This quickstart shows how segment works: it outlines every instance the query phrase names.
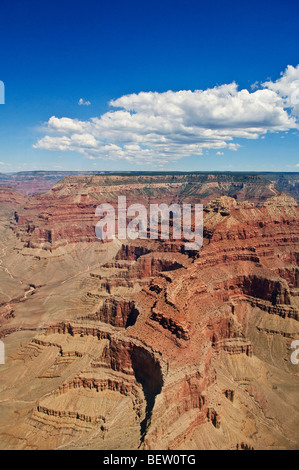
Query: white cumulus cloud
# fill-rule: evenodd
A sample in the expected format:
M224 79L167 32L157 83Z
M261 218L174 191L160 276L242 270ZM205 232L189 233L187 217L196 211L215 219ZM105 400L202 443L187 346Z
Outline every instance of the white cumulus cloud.
M270 81L264 82L263 86L271 90L275 91L278 95L284 99L285 105L287 107L292 108L292 114L298 118L299 116L299 65L296 67L288 66L285 72L281 74L281 78L274 82Z
M80 98L78 102L79 105L82 106L87 106L91 105L91 102L90 101L86 101L82 98Z
M185 156L202 155L205 150L214 149L220 154L226 149L237 151L240 146L235 139L257 139L270 132L287 131L291 129L298 129L299 103L298 83L299 85L299 67L289 66L277 81L264 82L258 90L255 85L250 93L247 89L239 90L236 83L227 84L204 90L194 90L169 91L162 93L148 92L126 95L110 102L110 110L104 114L86 121L76 119L51 117L46 125L47 134L36 143L34 147L62 151L76 151L89 158L99 158L130 161L138 164L155 162L159 164L179 159Z

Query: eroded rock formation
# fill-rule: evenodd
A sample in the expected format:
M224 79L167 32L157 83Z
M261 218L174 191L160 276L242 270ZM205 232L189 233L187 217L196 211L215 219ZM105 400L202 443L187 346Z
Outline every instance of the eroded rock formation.
M39 287L13 306L13 315L4 320L0 331L8 352L7 362L1 371L0 398L0 440L2 448L173 449L294 449L298 447L297 431L298 427L297 390L299 379L297 367L290 362L291 342L299 337L298 312L299 208L295 200L284 194L263 198L260 184L243 187L237 198L222 196L204 201L204 246L199 252L185 252L182 240L116 240L103 244L94 239L94 207L101 202L113 202L124 190L132 200L139 194L139 202L148 204L163 195L165 202L192 200L198 202L210 183L215 185L213 178L195 185L178 177L175 181L140 180L129 188L120 177L105 178L70 178L54 187L47 195L37 196L17 212L16 223L10 232L13 260L6 268L17 281ZM23 259L27 272L18 278L15 265ZM81 269L75 271L79 258ZM250 194L249 202L242 196Z

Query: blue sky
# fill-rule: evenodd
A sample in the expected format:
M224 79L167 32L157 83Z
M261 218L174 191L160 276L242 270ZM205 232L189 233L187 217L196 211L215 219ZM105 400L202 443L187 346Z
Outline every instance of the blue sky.
M215 170L297 171L299 167L298 104L290 105L290 96L296 92L297 75L299 84L298 22L299 4L297 0L247 2L151 0L69 1L2 0L0 10L0 33L1 47L0 78L5 84L5 104L0 106L0 172L31 170ZM89 104L78 105L80 99ZM239 92L248 89L248 95Z

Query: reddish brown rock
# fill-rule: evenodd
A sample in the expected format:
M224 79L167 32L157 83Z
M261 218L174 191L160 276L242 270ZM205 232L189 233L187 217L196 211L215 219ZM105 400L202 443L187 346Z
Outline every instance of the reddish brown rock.
M79 274L66 272L62 283L45 284L30 298L15 306L14 318L7 319L1 333L6 333L11 358L3 375L5 382L0 391L0 401L7 406L7 396L17 404L19 413L9 410L0 427L2 448L113 448L176 449L293 449L298 447L296 431L298 425L297 400L298 372L290 360L292 340L299 338L298 313L299 210L295 200L283 194L271 198L261 197L262 186L257 185L256 193L250 188L252 199L219 197L205 204L203 248L197 252L184 252L184 241L138 240L117 242L100 245L106 258L93 267L89 257ZM202 188L192 187L184 181L152 182L150 197L142 180L127 188L120 175L98 187L99 178L69 180L55 187L47 196L36 197L17 214L18 256L33 257L41 253L35 247L46 248L43 270L66 264L69 257L76 261L76 255L66 249L70 246L92 246L94 241L91 231L94 206L105 197L112 201L125 190L132 198L139 194L146 205L162 194L167 202L186 191L185 200L198 201ZM39 268L42 258L32 262L32 278ZM23 376L22 387L16 386L15 377ZM215 186L214 178L205 183Z

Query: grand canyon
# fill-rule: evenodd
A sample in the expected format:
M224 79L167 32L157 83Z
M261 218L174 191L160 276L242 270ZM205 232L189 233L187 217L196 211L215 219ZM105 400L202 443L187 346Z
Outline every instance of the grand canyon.
M299 366L291 362L292 343L299 338L299 173L121 173L89 174L20 174L0 177L0 338L5 347L5 364L0 365L0 448L26 450L46 449L151 450L222 450L297 449L299 418L298 400ZM128 204L204 204L203 247L197 251L185 251L184 240L117 240L102 242L95 237L96 207L103 202L116 206L119 196L126 196Z

